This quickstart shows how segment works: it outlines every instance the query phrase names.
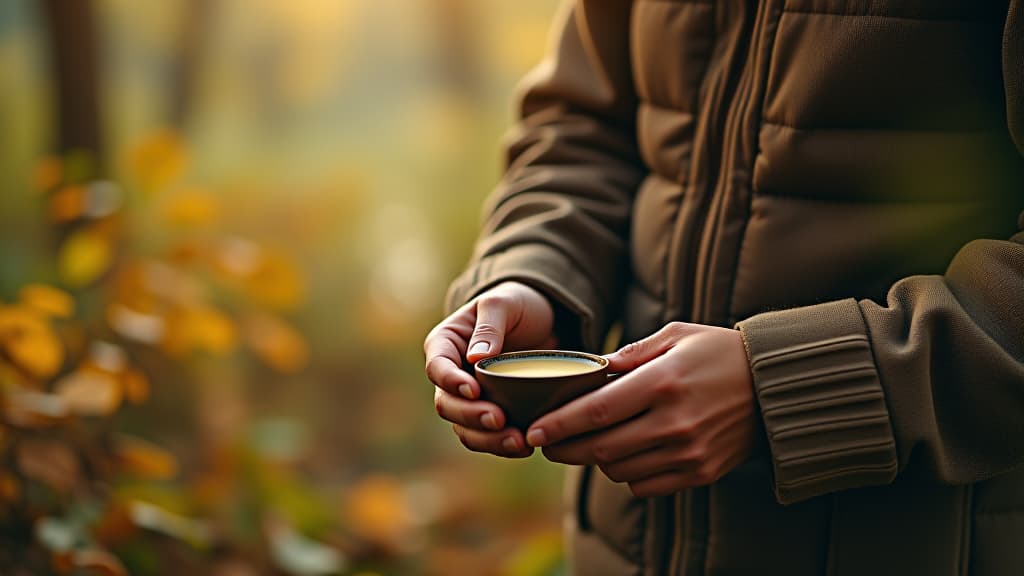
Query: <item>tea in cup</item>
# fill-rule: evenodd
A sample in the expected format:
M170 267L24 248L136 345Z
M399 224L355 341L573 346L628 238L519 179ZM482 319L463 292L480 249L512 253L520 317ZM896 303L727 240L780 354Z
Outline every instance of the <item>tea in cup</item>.
M476 376L483 392L483 398L493 402L504 410L509 425L524 430L535 420L543 414L561 406L573 399L602 386L608 381L607 371L608 360L600 356L582 352L551 350L530 350L505 353L478 361L475 365Z

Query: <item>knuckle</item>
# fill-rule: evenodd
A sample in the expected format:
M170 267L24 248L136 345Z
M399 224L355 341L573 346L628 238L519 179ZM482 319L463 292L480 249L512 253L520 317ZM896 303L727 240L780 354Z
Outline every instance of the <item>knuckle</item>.
M693 438L697 431L696 423L691 419L683 417L679 417L667 427L669 437L673 439L689 440L689 439Z
M610 422L610 410L606 401L600 398L593 398L588 404L586 409L587 417L592 425L601 428L606 427Z
M512 298L508 295L501 292L493 292L482 296L478 302L478 307L481 307L495 309L508 308L512 303Z
M697 466L698 468L705 462L707 455L707 450L702 446L698 445L696 446L687 446L680 449L676 452L675 458L677 465L690 467Z
M641 356L646 345L646 340L639 340L628 343L621 350L621 355L626 357Z
M704 462L695 469L691 477L694 484L701 486L711 484L718 480L719 474L717 468L709 463Z
M432 380L434 379L434 373L436 369L435 364L438 358L437 356L431 356L427 357L424 365L424 370L428 377Z
M440 384L443 375L439 373L439 362L443 358L439 356L432 356L427 359L425 365L425 372L428 378L429 379L436 384Z
M434 399L434 405L435 411L439 416L444 417L444 404L443 395L439 389L435 392Z
M492 324L484 322L476 324L474 331L475 335L480 336L501 336L501 331L497 327Z
M455 434L464 447L469 448L471 447L468 444L462 427L456 424L453 424L452 429Z
M666 325L666 331L675 334L682 332L685 328L686 324L682 322L678 321L673 321Z
M614 466L601 465L599 467L604 475L610 480L614 482L619 483L623 482L624 478L623 479L621 468Z
M668 378L663 377L656 380L651 385L651 392L654 398L662 402L667 402L676 398L679 392L676 382Z
M606 444L598 442L593 445L591 449L591 453L594 460L600 465L608 465L614 462L614 456L613 452Z

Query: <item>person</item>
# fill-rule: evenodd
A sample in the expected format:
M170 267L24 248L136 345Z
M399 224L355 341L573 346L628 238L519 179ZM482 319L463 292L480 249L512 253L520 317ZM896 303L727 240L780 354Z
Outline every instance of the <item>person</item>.
M437 411L469 449L515 459L541 447L547 459L568 465L567 543L570 573L582 575L1024 575L1024 232L1024 1L910 0L577 0L566 5L549 58L526 79L519 121L509 141L507 172L485 208L484 226L468 268L449 289L448 316L426 337L424 348ZM501 409L481 398L479 385L463 365L507 350L554 347L599 351L610 332L628 344L607 356L619 379L539 418L524 434L507 426Z

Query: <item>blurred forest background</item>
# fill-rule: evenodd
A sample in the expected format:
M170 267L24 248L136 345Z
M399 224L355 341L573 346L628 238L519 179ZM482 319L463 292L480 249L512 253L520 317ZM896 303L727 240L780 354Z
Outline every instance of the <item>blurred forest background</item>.
M467 453L433 413L431 386L422 374L421 339L440 316L444 287L463 265L478 227L480 204L500 174L499 138L512 121L513 85L542 55L555 3L551 0L205 0L4 0L0 5L0 340L0 572L6 574L419 575L551 575L561 573L558 502L562 471L538 457L514 462Z

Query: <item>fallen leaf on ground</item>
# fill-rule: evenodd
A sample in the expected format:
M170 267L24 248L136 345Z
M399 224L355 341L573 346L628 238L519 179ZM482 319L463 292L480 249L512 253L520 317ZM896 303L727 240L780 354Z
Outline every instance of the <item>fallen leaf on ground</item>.
M122 397L122 388L117 378L106 372L94 369L79 369L58 380L54 387L54 392L74 414L89 416L100 416L112 414L117 410L121 403Z
M23 287L19 292L19 298L21 303L46 315L59 318L69 318L74 312L74 301L68 293L55 287L42 284L30 284Z
M0 306L0 342L12 362L17 366L35 378L44 379L51 377L60 369L64 358L64 348L48 323L33 309L21 306Z
M121 470L132 475L153 479L165 479L170 478L177 474L179 464L173 454L146 440L122 434L116 441L114 451Z
M27 477L41 482L60 492L69 492L78 483L80 475L80 462L70 447L56 440L28 438L19 442L16 449L16 458L18 469Z

